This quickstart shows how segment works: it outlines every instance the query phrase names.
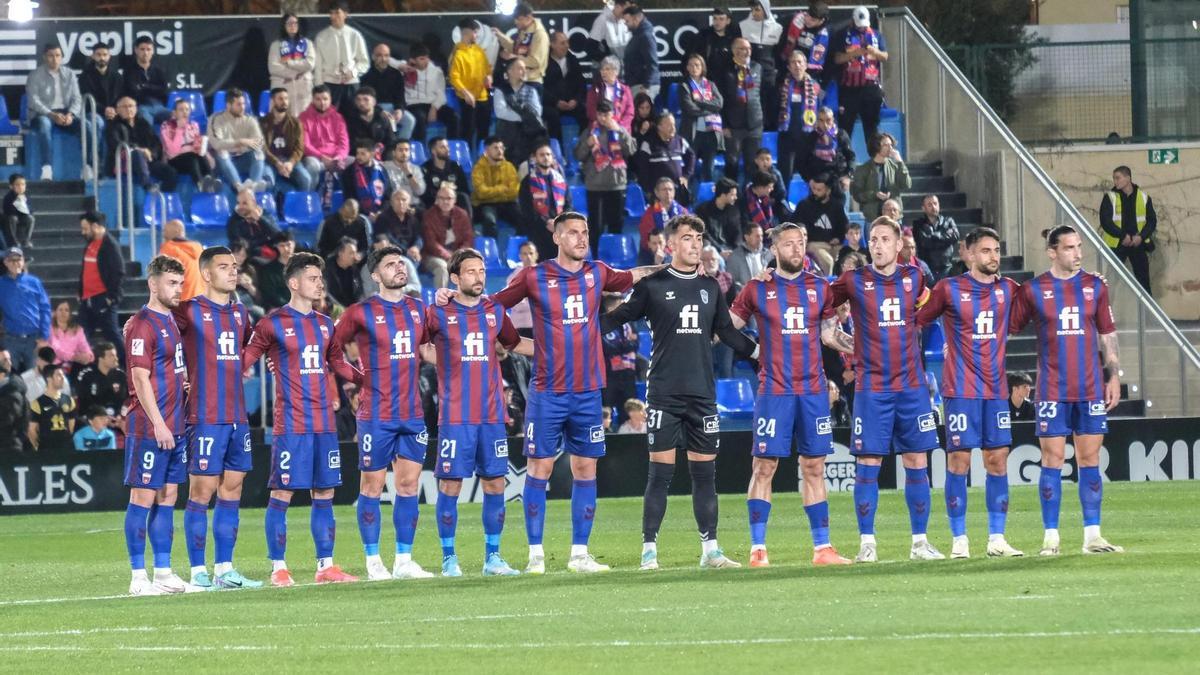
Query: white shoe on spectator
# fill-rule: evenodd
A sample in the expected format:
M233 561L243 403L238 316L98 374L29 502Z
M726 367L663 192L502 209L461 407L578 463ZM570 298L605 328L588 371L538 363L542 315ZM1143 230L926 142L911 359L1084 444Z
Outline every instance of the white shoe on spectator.
M90 165L85 164L82 170L81 179L85 182L92 180L94 176L92 168Z

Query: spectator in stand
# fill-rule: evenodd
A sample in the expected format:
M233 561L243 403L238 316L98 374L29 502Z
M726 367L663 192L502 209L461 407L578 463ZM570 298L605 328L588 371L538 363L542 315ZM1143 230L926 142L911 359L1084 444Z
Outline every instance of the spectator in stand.
M616 410L626 401L636 397L637 362L639 345L639 336L632 323L627 323L614 330L602 335L602 346L605 362L607 383L601 392L604 405ZM604 298L604 306L606 313L622 303L622 295L618 293L605 293ZM617 421L622 423L626 417L623 413Z
M86 336L90 336L98 332L112 345L123 360L123 337L118 325L118 314L123 293L122 286L125 273L125 263L116 239L107 231L105 214L89 211L81 215L81 234L87 243L83 255L79 286L80 307L79 320Z
M299 116L302 129L305 149L303 163L315 186L319 183L324 173L339 173L350 163L349 154L350 142L345 121L341 114L335 109L330 89L325 85L319 85L313 89L312 102Z
M602 426L606 434L611 434L616 432L612 425L613 421L613 415L614 407L605 405L601 409L601 416Z
M397 138L411 139L416 122L415 116L406 109L407 105L405 94L406 84L404 71L393 65L391 50L388 44L380 43L372 51L372 66L362 78L362 85L374 89L377 101L394 124ZM403 69L408 70L407 63L397 62Z
M470 195L472 187L463 168L455 161L450 158L449 144L444 137L435 137L428 143L430 159L422 166L426 181L426 189L421 198L426 209L434 205L437 192L443 184L448 184L455 189L459 206L469 214L471 213Z
M204 283L199 270L198 261L204 247L198 242L187 239L185 225L181 220L173 219L166 222L162 228L163 241L159 251L160 255L170 256L180 261L184 268L181 302L188 300L198 295L203 291Z
M457 137L457 116L453 109L447 105L445 76L443 70L431 61L429 48L425 44L417 43L410 48L409 69L406 73L406 84L405 95L408 109L415 118L415 126L411 135L418 140L424 141L428 124L440 121L446 127L448 136Z
M511 437L522 437L524 433L524 407L517 405L514 398L515 392L512 386L505 380L503 386L503 392L506 410L505 417L506 434Z
M63 390L67 382L61 365L51 363L42 368L41 375L45 383L44 390L36 397L31 394L26 394L31 412L31 420L28 430L28 437L33 449L44 453L71 449L75 420L72 414L75 410L75 404L69 393Z
M890 218L902 226L903 229L910 230L903 222L903 216L899 200L893 199L889 199L883 202L880 212L880 215Z
M73 379L78 370L95 359L86 335L76 321L73 302L67 298L58 302L53 311L50 338L50 346L54 349L57 363L64 365Z
M357 410L361 400L361 389L352 383L347 383L341 390L345 398L349 401L349 405L341 404L335 412L335 426L338 442L357 442Z
M27 181L21 173L14 173L9 176L9 190L6 194L3 201L3 219L0 240L0 246L5 248L13 246L31 247L31 238L35 223L35 218L31 211L26 193L27 187Z
M563 173L555 164L552 149L547 141L542 140L535 148L528 172L520 183L519 200L521 218L518 225L518 233L527 236L538 248L540 258L548 260L557 256L557 244L553 241L554 219L560 214L573 209L566 179Z
M794 164L795 168L805 180L810 181L822 174L829 174L832 180L827 182L842 195L849 194L855 157L849 136L845 131L837 126L832 109L822 106L817 115L817 122L813 130L802 138Z
M601 233L621 233L624 224L626 193L629 176L628 162L633 158L636 148L633 138L614 118L612 104L607 100L600 100L595 107L595 122L583 132L574 149L575 158L579 161L587 196L587 209L592 252L596 251Z
M780 213L772 197L772 193L776 186L775 178L766 172L755 172L745 189L742 203L746 222L758 224L765 230L769 230L781 223L781 217L786 218L786 213Z
M212 176L211 168L207 159L208 139L201 131L197 122L191 119L192 107L189 99L179 98L175 103L172 117L162 123L160 127L160 134L164 157L169 165L179 174L190 177L195 185L203 192L218 192L224 188L221 180Z
M1034 383L1031 377L1026 372L1013 372L1007 374L1007 383L1010 391L1009 402L1010 420L1014 422L1019 421L1031 421L1035 420L1034 409L1030 396Z
M872 158L856 168L852 179L851 192L867 222L871 222L881 214L883 202L889 199L899 199L901 193L911 188L911 180L908 169L895 147L895 140L890 134L882 133L870 137L867 143L867 149Z
M515 164L524 162L531 153L536 140L545 136L546 130L542 120L543 110L539 89L532 86L525 79L526 66L521 59L514 59L508 62L506 69L506 79L496 83L492 93L492 98L496 119L495 133L504 141L507 159Z
M283 231L273 240L274 247L278 254L276 258L260 266L258 289L263 308L267 312L286 305L290 299L290 291L287 286L285 273L286 267L295 251L295 244L294 235L289 231Z
M847 258L857 255L862 257L866 264L871 262L870 250L865 246L862 237L862 226L856 222L850 222L846 229L846 237L835 261L835 268L841 271Z
M245 266L239 270L237 284L235 290L234 300L242 303L245 307L253 326L265 316L265 311L261 304L262 300L255 280L256 268L252 266Z
M713 180L712 165L718 152L724 153L723 123L721 116L723 98L717 85L706 77L706 64L702 56L693 53L686 58L686 78L681 87L679 99L682 111L681 135L692 145L700 162L700 181L709 181Z
M271 91L271 110L260 121L264 144L264 154L267 161L267 176L279 192L295 190L305 192L312 190L314 186L314 177L304 165L305 140L301 122L294 116L289 91L279 86Z
M30 414L24 391L24 387L19 377L13 375L10 357L7 351L0 350L0 456L13 457L21 454L25 451L24 442L29 424Z
M424 250L423 255L426 269L433 275L435 288L446 287L448 280L447 263L454 251L463 248L473 248L474 232L467 212L455 204L457 199L453 185L445 184L438 188L433 208L426 209L422 217Z
M735 182L723 177L715 183L713 199L697 206L695 210L696 215L703 219L706 225L704 236L705 243L714 246L727 256L740 242L745 221L741 210L737 204L738 198L738 187Z
M787 200L787 186L779 170L773 163L773 156L768 148L760 148L755 156L754 171L764 173L772 177L774 182L769 196L776 215L782 220L786 219L788 214L792 210L790 204ZM746 185L749 186L749 180Z
M406 270L407 282L402 290L406 294L413 297L421 297L422 286L414 260L407 255L402 257L402 263ZM368 298L378 292L379 284L372 278L370 266L365 264L360 266L361 297ZM393 241L388 235L376 232L372 243L373 251L394 246Z
M781 38L783 27L775 20L770 8L770 0L750 0L750 14L739 24L741 35L751 44L751 60L760 66L762 75L761 85L758 92L763 110L772 114L765 116L766 127L775 130L777 119L774 113L780 109L780 102L775 61L776 46Z
M547 65L544 83L544 104L546 125L551 138L562 139L562 118L571 118L575 120L576 126L582 129L585 125L586 83L583 76L583 69L578 60L571 52L567 34L557 30L550 38L549 60Z
M958 276L968 272L968 263L969 251L964 240L959 240L957 247L957 254L955 262L952 264L947 276Z
M91 95L95 101L99 127L98 134L102 136L105 124L116 117L116 104L122 93L124 85L122 75L116 67L111 65L111 46L106 42L101 42L94 45L91 57L87 62L79 76L79 88L81 96ZM89 119L83 119L85 129L90 123ZM85 166L85 179L91 179Z
M333 106L346 114L352 109L352 94L358 87L360 77L367 71L370 64L365 40L360 32L346 23L349 15L349 6L345 0L336 0L329 9L330 25L318 33L315 40L317 62L314 81L328 87Z
M266 191L264 141L263 134L256 117L246 112L247 97L241 89L232 88L227 91L226 109L210 117L209 126L210 143L216 158L218 170L225 181L236 189L250 188L257 192Z
M850 409L845 399L842 398L840 387L832 380L827 380L828 402L829 400L831 422L834 427L843 428L848 427L850 423Z
M518 304L509 309L509 316L514 326L522 336L533 338L533 327L531 311L528 298L521 300ZM522 268L536 266L539 260L538 250L534 242L527 240L519 246L519 255L520 265L507 277L506 284L511 284L513 280L520 272Z
M918 257L926 262L933 273L935 281L947 277L955 260L955 254L960 238L960 234L954 219L940 214L940 203L937 194L929 194L924 197L922 204L923 215L913 223L913 232Z
M825 64L829 51L829 32L827 28L829 13L828 3L823 0L817 0L810 3L807 10L798 11L787 26L778 47L778 56L781 63L787 64L795 51L805 55L808 75L823 86L827 83Z
M669 178L677 186L681 204L691 204L690 179L695 169L695 154L687 141L676 133L676 124L674 116L670 111L661 111L655 119L654 130L649 133L641 143L636 157L638 178L645 193L653 192L662 177Z
M723 259L719 250L709 244L702 249L700 267L701 273L716 280L719 288L727 303L736 296L739 289L735 284L730 273L722 269ZM732 377L733 363L733 351L728 345L718 342L712 345L713 372L716 379L727 379Z
M400 188L393 191L390 197L388 206L380 214L372 227L376 241L382 236L405 252L408 258L415 264L420 264L423 244L420 218L413 206L413 198L407 190Z
M605 7L594 21L588 37L588 53L594 63L611 55L619 60L623 57L625 49L631 37L627 27L621 18L624 8L629 4L631 0L615 0L604 3Z
M95 346L96 359L94 363L81 371L78 379L77 410L88 410L95 406L100 406L108 416L110 429L123 429L122 408L129 396L125 372L121 370L117 348L111 343L100 341Z
M850 224L844 208L844 198L838 197L829 183L830 177L826 174L822 174L809 182L809 195L798 203L792 220L805 226L808 234L808 251L825 270L835 270L834 258L838 253Z
M845 30L834 56L835 63L841 67L841 78L839 90L839 104L841 109L838 124L852 136L855 122L861 119L865 137L869 139L875 136L878 129L884 97L881 85L881 63L889 58L883 36L870 27L870 14L866 7L860 6L853 10L853 26Z
M507 61L514 58L524 64L523 75L524 81L536 89L540 101L546 68L549 58L549 36L541 21L535 17L533 7L524 1L517 5L513 15L513 21L517 29L516 35L512 38L493 26L492 31L501 47L500 61Z
M472 172L472 197L475 221L482 226L485 235L495 237L497 233L497 221L502 219L514 226L520 226L521 216L517 203L520 185L514 165L505 159L505 143L497 136L491 136L484 141L484 153L476 162Z
M166 106L169 86L166 72L162 67L152 62L155 54L155 44L153 38L144 34L136 39L134 46L135 61L122 69L123 79L122 94L136 101L138 113L146 122L148 126L155 127L171 115Z
M624 53L625 78L635 94L646 93L653 99L657 98L660 88L660 75L656 40L654 34L654 26L645 15L641 7L635 4L629 4L623 9L621 18L630 32L631 36Z
M788 61L787 70L780 87L778 124L779 136L779 162L783 179L789 181L794 173L802 173L801 168L808 157L802 152L817 126L819 114L818 107L823 95L820 85L807 73L805 55L795 50Z
M460 136L467 141L469 148L475 148L479 138L487 134L492 110L489 98L489 91L492 85L491 66L486 53L477 42L476 32L480 25L474 19L467 17L458 23L460 38L450 57L448 73L450 83L461 102L463 114L459 122Z
M318 230L316 247L318 255L327 258L335 254L343 238L351 238L361 252L369 249L373 229L370 220L361 213L360 203L355 198L351 197L344 200L338 210L325 218Z
M303 111L311 101L314 81L314 73L317 63L315 45L301 33L301 21L297 15L285 12L282 18L279 38L271 43L268 52L268 69L273 98L275 90L281 89L285 91L294 111Z
M105 143L107 150L104 172L106 176L117 176L118 164L122 173L129 172L131 168L124 165L124 160L119 158L121 144L128 144L132 149L132 171L138 184L147 190L155 188L154 180L161 181L161 190L168 192L174 191L177 177L176 171L162 159L162 146L158 136L150 122L138 115L138 105L132 97L125 96L118 100L116 117L105 126Z
M45 392L47 388L47 382L44 371L45 367L57 363L57 357L52 346L43 346L38 348L35 359L31 367L20 374L23 383L25 387L26 399L31 403ZM69 396L71 392L69 380L65 380L60 386L61 392Z
M930 279L934 278L933 274L927 263L916 255L916 244L910 229L906 228L902 236L902 247L899 255L897 258L897 264L908 264L918 267L921 271L925 278Z
M424 174L420 166L411 162L411 154L412 146L409 140L401 138L397 140L390 150L391 158L383 163L383 167L387 174L393 190L403 190L413 195L421 195L426 189Z
M252 257L274 258L276 254L271 245L279 234L280 229L273 216L265 211L259 203L253 190L244 187L238 191L234 211L227 222L227 238L229 242L241 239L247 242L249 254Z
M747 282L760 274L770 263L773 257L768 249L764 244L764 232L761 226L756 223L747 223L742 233L741 241L736 246L726 262L726 269L737 286L744 286Z
M52 159L52 129L58 126L77 135L81 128L79 121L82 105L82 101L75 72L63 65L63 51L57 43L48 43L43 50L43 63L29 74L26 81L26 90L30 135L34 136L39 147L42 164L40 178L44 181L53 180Z
M655 228L648 234L647 243L644 247L639 248L638 257L638 266L667 264L670 260L670 255L667 249L665 230L662 228Z
M709 25L700 30L696 39L694 51L704 58L706 64L708 77L719 84L733 70L733 41L740 36L740 27L734 23L730 10L726 7L716 7L709 14Z
M651 202L639 221L640 243L640 248L648 248L648 237L651 231L658 229L665 229L668 222L673 217L689 213L688 209L675 200L676 189L674 181L668 177L660 177L653 189Z
M722 81L718 81L724 102L723 119L723 133L725 137L726 162L724 174L732 178L739 176L739 168L748 173L752 170L754 157L762 143L764 113L758 89L762 87L762 70L759 64L751 60L751 45L746 39L738 37L733 43L734 64Z
M637 399L631 398L625 402L623 408L627 418L625 422L621 424L617 432L621 434L643 434L647 433L647 404Z
M392 188L387 172L375 158L376 143L370 139L362 138L355 141L355 161L344 170L341 179L343 195L347 198L353 197L358 201L360 213L372 222L388 201ZM366 241L360 250L367 250Z
M95 451L116 450L116 436L109 427L110 419L104 408L99 406L93 406L85 411L84 424L73 434L73 443L76 451Z
M593 85L588 88L586 107L589 121L594 124L597 118L598 101L605 100L611 104L611 112L618 125L633 134L632 124L634 117L634 95L630 88L618 78L622 63L614 56L607 56L600 62L599 77L593 79Z
M1120 262L1128 259L1134 277L1147 294L1151 293L1149 255L1155 248L1153 236L1157 226L1157 218L1152 199L1133 182L1130 167L1119 166L1112 172L1113 190L1105 193L1102 199L1099 214L1102 235L1106 244Z
M354 239L346 237L340 239L334 253L327 258L324 270L326 285L329 295L343 308L348 307L358 301L362 296L362 286L358 266L360 258L358 249Z
M361 139L368 139L372 141L372 154L382 158L397 140L392 119L377 103L376 92L371 86L363 85L358 88L354 95L354 110L345 120L349 137L355 144Z
M634 98L634 116L631 123L632 133L638 146L654 131L655 120L657 116L652 99L645 93L638 93Z

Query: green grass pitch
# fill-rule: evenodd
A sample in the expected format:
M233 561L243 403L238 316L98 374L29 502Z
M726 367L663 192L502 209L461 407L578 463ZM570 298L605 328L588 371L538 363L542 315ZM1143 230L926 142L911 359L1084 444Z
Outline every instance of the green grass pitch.
M138 669L157 672L345 672L355 667L383 667L389 672L683 672L925 671L946 672L1194 672L1200 653L1200 491L1193 482L1106 485L1105 535L1128 550L1124 555L1081 556L1079 506L1073 485L1064 486L1063 556L1039 560L1040 514L1034 487L1013 487L1009 541L1032 556L998 561L983 556L987 527L981 489L971 489L969 526L975 558L966 561L910 562L907 514L901 493L884 492L877 521L881 563L836 569L812 569L807 521L797 494L776 496L768 538L772 569L699 571L699 547L688 498L672 498L659 543L661 572L639 573L641 503L638 499L601 499L591 548L614 572L583 578L565 572L570 527L568 502L551 502L547 526L548 575L505 579L479 578L483 544L477 504L461 507L458 543L464 578L194 594L170 597L126 598L128 575L119 513L3 517L0 521L0 672L106 672ZM239 568L253 579L268 577L260 508L242 512ZM722 496L720 541L728 554L746 563L749 547L746 511L741 496ZM306 507L289 513L289 562L298 582L310 582L314 566ZM353 508L339 507L337 560L353 574L364 570ZM839 551L853 556L858 542L848 493L832 496L832 534ZM424 506L414 556L428 569L437 569L440 557L431 510ZM503 552L514 566L524 567L526 548L519 504L510 505ZM931 540L947 554L950 546L943 508L931 520ZM186 552L179 539L182 514L177 514L175 570L187 578ZM386 518L382 549L390 566L391 527Z

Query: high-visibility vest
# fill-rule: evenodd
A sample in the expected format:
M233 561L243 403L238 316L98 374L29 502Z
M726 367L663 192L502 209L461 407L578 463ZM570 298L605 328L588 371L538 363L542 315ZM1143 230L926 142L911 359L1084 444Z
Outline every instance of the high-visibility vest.
M1147 195L1139 189L1136 189L1135 196L1136 222L1139 235L1145 227L1147 207ZM1121 193L1117 191L1111 191L1107 193L1113 208L1113 223L1119 229L1123 228L1122 206ZM1120 237L1115 237L1102 228L1101 233L1106 244L1111 248L1117 248L1120 244Z

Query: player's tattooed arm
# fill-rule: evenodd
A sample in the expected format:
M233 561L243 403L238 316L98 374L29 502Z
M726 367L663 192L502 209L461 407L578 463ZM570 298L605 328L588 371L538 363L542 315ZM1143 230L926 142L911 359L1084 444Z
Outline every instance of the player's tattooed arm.
M854 354L854 337L846 333L840 328L837 317L831 317L821 321L821 340L823 344L839 352L850 354Z
M1104 391L1106 410L1111 411L1120 402L1120 391L1119 374L1120 370L1118 337L1116 331L1100 335L1100 345L1103 356L1105 382Z
M633 276L633 281L635 284L645 277L655 273L666 267L668 265L663 264L659 265L654 265L642 266L631 269L630 272Z

